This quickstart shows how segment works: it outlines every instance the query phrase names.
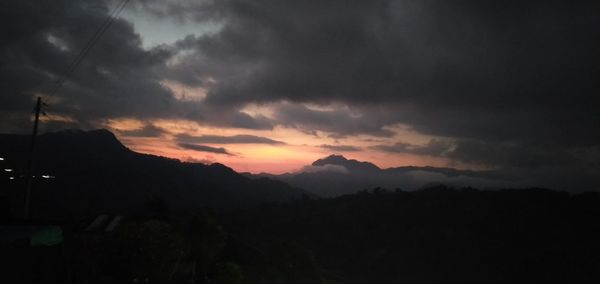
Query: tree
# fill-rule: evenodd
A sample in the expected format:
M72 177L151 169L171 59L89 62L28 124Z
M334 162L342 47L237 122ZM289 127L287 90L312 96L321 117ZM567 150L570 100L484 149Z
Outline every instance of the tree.
M170 277L171 273L181 257L188 251L188 247L180 233L173 229L170 224L156 220L151 220L141 223L131 223L124 226L120 233L122 238L123 259L118 261L125 261L128 273L128 277L132 280L138 279L143 282L160 283L166 283Z
M207 274L210 269L210 265L212 264L217 256L223 249L225 245L225 234L222 227L219 224L214 217L206 213L204 213L193 216L189 224L188 231L186 235L187 240L186 240L189 247L189 256L192 260L192 278L195 279L200 275L200 282L203 282L207 280ZM196 269L201 270L197 273Z

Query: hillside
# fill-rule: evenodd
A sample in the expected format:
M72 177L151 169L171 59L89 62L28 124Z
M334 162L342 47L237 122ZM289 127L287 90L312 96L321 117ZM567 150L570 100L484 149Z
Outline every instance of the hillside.
M129 213L145 210L148 204L153 204L179 211L197 207L230 208L251 206L267 202L283 202L301 197L305 192L281 182L264 178L253 180L240 175L231 169L221 164L208 165L195 163L187 163L172 159L133 152L121 144L112 133L106 130L83 131L71 130L45 134L38 137L34 170L35 179L32 194L32 215L37 216L61 218L104 212ZM10 207L13 212L20 210L23 198L25 161L30 137L23 135L0 135L0 154L4 159L3 166L14 169L14 172L2 172L2 195L8 196ZM43 175L54 178L39 178Z

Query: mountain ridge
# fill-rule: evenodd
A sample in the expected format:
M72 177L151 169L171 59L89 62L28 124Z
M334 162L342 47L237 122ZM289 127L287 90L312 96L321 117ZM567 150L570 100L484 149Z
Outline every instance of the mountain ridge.
M33 175L45 175L55 177L51 179L34 179L34 187L32 193L32 209L39 215L49 215L58 218L64 218L70 215L94 214L107 212L129 214L145 210L145 203L153 199L159 199L174 210L193 210L200 207L223 208L232 208L254 206L267 202L286 202L310 193L277 180L265 179L250 179L239 174L229 167L217 163L208 165L197 163L182 162L175 159L134 152L126 147L108 130L69 130L38 135L37 139ZM15 212L22 204L24 181L24 169L31 136L14 134L0 134L0 154L4 159L3 164L14 169L10 174L14 179L9 180L8 173L3 172L0 179L4 190L0 190L1 195L10 196L10 205Z
M373 163L346 158L342 155L334 154L318 159L298 172L276 175L263 173L256 175L245 173L248 177L268 177L280 180L300 188L311 189L312 192L325 197L333 197L348 194L352 194L365 189L380 187L391 189L399 188L411 191L435 184L446 184L459 187L466 186L484 188L493 188L512 187L516 185L509 180L505 180L501 174L495 171L484 171L462 170L453 168L425 166L426 167L410 166L380 168Z
M326 157L315 161L310 165L315 166L335 165L344 166L347 170L352 171L370 171L381 170L379 167L372 163L368 162L360 161L353 159L348 159L341 155L332 154L332 155Z

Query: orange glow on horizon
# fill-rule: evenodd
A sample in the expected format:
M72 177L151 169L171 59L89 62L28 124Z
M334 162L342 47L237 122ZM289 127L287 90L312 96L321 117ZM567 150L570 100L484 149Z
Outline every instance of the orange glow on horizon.
M116 131L117 135L124 144L131 149L138 152L178 159L182 161L209 163L221 163L239 172L264 173L278 174L298 171L316 160L334 154L341 154L347 158L370 162L381 168L385 168L405 166L419 166L452 167L459 169L482 169L472 165L458 164L444 157L435 157L405 153L392 153L373 150L371 146L384 143L392 144L398 141L398 136L402 137L402 141L415 145L424 145L432 138L416 133L406 126L396 126L388 128L397 133L396 137L373 137L365 135L359 135L335 139L324 133L308 134L293 128L276 127L272 130L256 130L203 126L193 121L177 120L158 120L146 122L132 119L109 120L106 125ZM194 136L210 135L225 136L231 136L243 134L263 137L283 142L283 144L250 144L228 143L223 144L203 143L203 146L226 149L229 154L196 151L179 146L176 137L179 133ZM123 135L119 135L119 130L123 132L140 129L149 124L165 131L161 137L135 137ZM357 151L336 151L327 149L321 145L346 145L361 149Z

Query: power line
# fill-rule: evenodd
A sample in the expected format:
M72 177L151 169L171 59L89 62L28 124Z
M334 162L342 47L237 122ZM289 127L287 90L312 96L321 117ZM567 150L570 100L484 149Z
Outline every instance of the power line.
M130 0L122 0L119 4L105 20L103 23L95 33L85 45L69 66L61 78L57 80L55 85L52 89L49 94L52 95L56 94L68 79L74 72L77 67L93 47L106 31L113 23Z
M38 129L39 117L43 103L41 97L38 97L35 109L35 116L33 130L30 143L30 148L28 154L27 166L26 171L26 193L24 207L24 219L28 219L29 215L30 200L32 184L33 164L34 161L35 141Z
M73 73L81 62L97 42L112 24L130 0L122 0L119 4L106 19L103 23L81 50L67 69L63 75L56 83L48 95L55 95ZM35 116L32 136L31 137L30 149L27 162L26 175L26 186L24 210L24 219L28 219L29 215L30 199L31 193L33 168L35 144L35 140L37 133L40 113L46 115L41 109L45 104L40 96L38 97L35 109Z

